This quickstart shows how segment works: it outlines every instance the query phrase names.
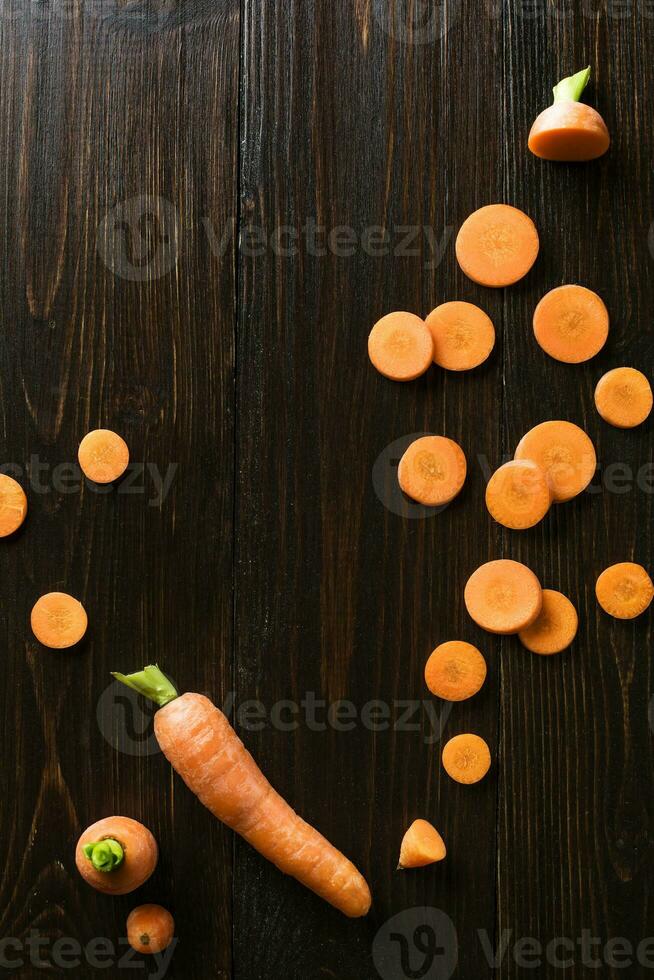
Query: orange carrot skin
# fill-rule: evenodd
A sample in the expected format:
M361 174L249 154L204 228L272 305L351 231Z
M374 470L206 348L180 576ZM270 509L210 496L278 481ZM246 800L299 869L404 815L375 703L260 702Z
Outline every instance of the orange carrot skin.
M159 709L154 718L155 732L159 745L173 767L205 806L219 819L239 834L283 872L292 876L349 917L364 916L370 908L371 897L367 882L351 862L316 830L298 816L268 782L224 715L208 698L196 693L185 693Z
M111 816L98 821L86 829L79 838L76 848L75 858L77 867L84 880L97 890L107 894L118 895L128 894L147 881L154 871L158 860L158 845L150 831L137 821L124 816ZM125 853L124 863L114 871L106 873L95 869L84 854L84 845L107 838L114 838L121 844Z

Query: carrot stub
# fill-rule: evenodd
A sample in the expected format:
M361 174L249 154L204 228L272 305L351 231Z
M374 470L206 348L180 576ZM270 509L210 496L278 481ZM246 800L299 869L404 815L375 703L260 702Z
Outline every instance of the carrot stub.
M116 433L107 429L98 429L90 432L82 439L78 451L78 461L83 472L88 479L96 483L103 484L110 483L120 478L126 470L129 463L129 450L125 441Z
M541 521L549 511L552 499L550 487L546 474L537 463L531 460L512 460L501 466L491 477L486 489L486 506L492 517L500 524L508 528L520 530L532 527Z
M45 646L54 649L63 649L71 647L78 643L86 633L88 622L86 611L79 601L66 593L53 592L40 597L35 604L31 613L31 628L37 640Z
M567 421L551 420L540 424L531 429L521 440L516 448L515 459L520 460L529 459L536 463L546 474L554 501L558 503L569 500L581 493L591 481L596 469L596 453L592 442L586 433L576 425Z
M472 214L464 221L457 236L455 249L458 262L462 270L470 279L484 286L499 287L511 285L525 276L534 264L539 250L539 238L534 222L523 212L509 205L496 204L483 207Z
M596 595L599 605L610 615L619 619L632 619L644 612L651 604L654 593L654 586L648 573L640 564L628 562L611 565L601 573L596 583Z
M445 745L442 755L443 766L450 777L457 782L463 784L473 784L479 782L488 773L491 763L491 757L488 745L482 738L474 734L465 733L454 737Z
M495 330L490 317L478 307L470 303L459 301L452 301L440 305L433 310L425 321L431 332L433 340L433 359L436 364L445 369L455 371L463 371L475 368L483 363L489 356L495 344Z
M611 425L621 428L631 428L639 425L646 420L652 410L653 398L652 389L646 376L635 368L620 367L607 372L599 381L595 389L594 398L597 410L602 418Z
M76 849L75 859L78 870L86 882L97 890L108 894L119 895L130 893L148 880L156 868L158 857L158 847L154 836L142 823L124 816L111 816L98 821L86 829L79 838Z
M542 589L538 578L527 566L509 559L500 559L483 564L471 575L465 587L464 599L467 610L473 620L484 629L492 633L505 634L517 633L532 624L539 615L542 605Z
M431 823L423 819L417 819L411 825L406 832L401 843L398 870L402 870L423 867L443 860L446 856L446 846L441 836Z
M567 284L555 288L545 294L536 307L533 318L533 328L536 339L541 348L554 359L571 364L584 362L595 356L602 348L606 342L609 330L609 314L603 301L595 292L577 284Z
M147 904L136 907L130 913L127 920L127 938L130 945L135 951L144 954L155 954L167 948L174 938L175 923L172 915L162 905L152 904Z
M23 488L13 479L5 474L0 474L0 537L6 537L14 533L24 522L27 512L27 499Z
M487 666L484 657L476 647L464 641L455 640L442 643L431 654L425 667L425 681L431 693L447 701L462 701L474 696L484 684L487 674Z
M554 102L537 117L529 133L528 146L532 153L540 158L552 161L583 162L595 159L603 155L609 149L610 139L607 127L601 115L593 108L579 101L590 78L590 66L558 83L553 90Z
M550 655L558 653L570 646L576 635L578 627L578 614L572 602L560 592L543 588L543 602L541 612L533 624L519 633L520 642L531 652L543 655Z
M375 368L384 376L394 381L410 381L424 374L432 363L433 355L433 343L431 333L424 320L413 314L406 312L393 312L383 317L374 325L368 339L368 350L370 359Z
M450 502L461 490L465 481L467 469L466 459L462 449L451 439L441 436L426 436L413 441L401 458L398 467L398 481L403 492L412 499L427 506L439 506Z

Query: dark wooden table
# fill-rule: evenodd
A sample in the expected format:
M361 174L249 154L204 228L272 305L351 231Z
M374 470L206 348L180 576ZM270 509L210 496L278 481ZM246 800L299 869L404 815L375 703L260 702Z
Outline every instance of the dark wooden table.
M611 561L652 559L653 424L625 433L602 424L593 407L594 383L612 365L653 368L653 9L647 2L426 3L421 0L187 0L179 3L102 0L2 0L0 23L0 460L29 490L30 515L23 531L0 546L1 758L2 969L10 975L43 977L37 956L55 964L48 975L131 976L119 938L134 903L159 900L175 914L179 938L168 978L395 980L491 977L649 977L654 966L654 927L650 881L654 867L651 614L631 624L610 620L595 606L594 579ZM155 660L185 689L204 691L229 709L245 742L279 791L363 868L375 894L367 919L351 922L279 873L212 819L171 772L151 740L149 711L110 684L110 669L130 670ZM592 489L527 533L502 533L483 507L484 481L527 428L549 417L570 419L588 429L601 462ZM460 377L434 369L412 385L387 383L366 360L366 338L373 321L391 309L426 312L451 297L482 304L497 324L498 345L486 367ZM573 649L557 658L531 657L515 641L482 634L468 619L461 599L466 578L480 563L503 555L522 560L579 606L581 627ZM542 251L533 272L512 290L487 291L464 278L454 258L454 233L470 210L502 199L528 211L541 231ZM526 135L556 79L591 62L595 76L588 95L607 120L614 141L609 155L593 165L548 166L526 153ZM132 815L152 827L163 852L155 877L136 895L113 900L87 889L74 870L73 847L82 827L111 812ZM535 344L529 322L536 302L549 287L576 280L602 293L613 317L609 344L592 362L573 368L551 361ZM394 468L407 435L442 431L461 443L469 459L469 479L459 499L440 515L397 514ZM489 660L490 679L481 695L444 713L423 687L423 665L435 643L454 636L477 642ZM89 635L76 652L46 652L29 633L29 611L37 596L57 588L80 597L89 611ZM128 484L103 494L80 481L74 466L80 436L100 425L123 433L136 463ZM491 776L472 789L452 784L439 765L439 724L447 736L471 729L487 738L495 758ZM401 834L417 815L433 820L449 845L446 863L420 872L395 872ZM102 966L74 948L101 937L116 945Z

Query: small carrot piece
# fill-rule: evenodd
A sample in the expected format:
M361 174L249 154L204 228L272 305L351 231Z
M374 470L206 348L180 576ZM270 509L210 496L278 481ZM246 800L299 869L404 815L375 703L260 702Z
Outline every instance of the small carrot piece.
M82 439L78 451L78 461L83 472L88 479L96 483L105 484L113 482L121 477L129 465L129 449L123 438L113 431L106 429L98 429L90 432Z
M608 129L601 115L593 108L579 101L590 78L591 71L589 67L557 83L553 91L555 101L537 117L530 131L528 142L529 149L537 157L551 161L581 162L593 160L605 154L610 144Z
M24 490L14 479L5 474L0 474L0 537L6 537L14 533L24 522L27 512L27 500Z
M535 263L539 249L539 237L534 223L524 212L506 204L496 204L483 207L473 213L464 221L457 236L455 248L457 260L462 270L470 279L484 286L499 287L511 285L524 277Z
M97 890L107 894L120 895L132 892L150 878L156 867L158 859L158 847L154 836L145 826L134 819L122 816L111 816L100 820L88 827L81 835L76 846L75 859L78 870L86 882Z
M398 481L403 492L412 499L427 506L440 506L448 503L456 497L462 488L466 478L467 466L465 455L456 442L444 436L425 436L417 439L409 446L401 458L398 467Z
M173 917L165 908L157 904L144 904L132 910L127 919L127 938L130 945L135 951L144 954L154 954L162 951L168 947L174 938L175 925Z
M423 867L443 860L446 856L446 846L441 836L431 823L422 819L417 819L411 825L406 832L401 843L398 870L402 870Z
M480 626L491 633L504 634L517 633L532 624L539 615L542 605L542 590L538 577L526 566L510 559L500 559L483 564L470 577L465 587L464 599L469 615Z
M68 594L60 592L52 592L39 597L31 612L31 627L35 637L41 644L52 649L63 649L71 647L78 643L86 633L88 622L86 611L80 602Z
M552 420L539 424L526 433L520 441L515 452L515 460L531 459L546 473L554 502L558 503L570 500L582 492L592 480L597 464L595 449L588 435L578 426L568 421Z
M531 652L543 655L550 655L558 653L568 648L576 637L578 626L578 614L572 602L563 594L555 590L543 589L543 603L541 612L533 624L519 633L520 642Z
M447 701L463 701L473 696L483 687L487 674L487 666L484 657L476 647L464 641L455 640L442 643L431 654L425 667L425 681L431 693Z
M578 284L567 284L555 288L546 293L536 307L533 317L533 330L538 344L548 355L561 362L573 364L584 362L595 356L603 347L607 340L609 329L609 314L603 301L595 292Z
M624 562L610 566L601 573L596 583L596 597L603 610L615 618L626 620L635 618L647 610L654 596L654 586L650 577L645 568L638 564L630 562Z
M488 511L498 523L508 528L519 530L533 527L545 517L551 507L552 497L547 476L538 464L531 460L512 460L502 465L491 477L487 485L485 498Z
M432 334L434 348L433 359L436 364L445 369L453 371L462 371L474 369L487 360L495 344L495 330L490 317L479 307L467 302L453 301L439 305L427 316L426 323Z
M426 372L433 360L433 343L431 333L424 320L413 314L406 312L392 312L381 318L373 327L368 339L368 351L371 362L380 373L391 380L400 381L414 380Z
M485 740L474 734L465 733L454 737L448 741L443 750L442 757L443 766L450 777L455 781L462 784L474 784L483 779L490 769L491 761L491 756L489 748Z
M611 425L621 428L633 428L645 421L651 413L653 402L652 388L646 376L637 369L626 367L620 367L607 372L599 381L595 389L594 398L597 410L602 418Z

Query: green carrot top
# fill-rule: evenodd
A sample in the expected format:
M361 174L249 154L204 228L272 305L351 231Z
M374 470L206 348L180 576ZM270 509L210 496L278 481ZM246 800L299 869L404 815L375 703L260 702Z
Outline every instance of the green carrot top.
M177 691L171 682L156 665L149 665L140 671L125 675L118 672L112 672L112 677L156 703L161 708L179 696Z
M554 99L554 103L565 101L579 101L584 90L590 80L591 70L590 66L573 75L562 79L553 89Z
M112 838L106 838L100 841L84 845L83 850L84 854L96 870L107 873L116 869L123 863L124 857L124 852L122 847L119 842Z

